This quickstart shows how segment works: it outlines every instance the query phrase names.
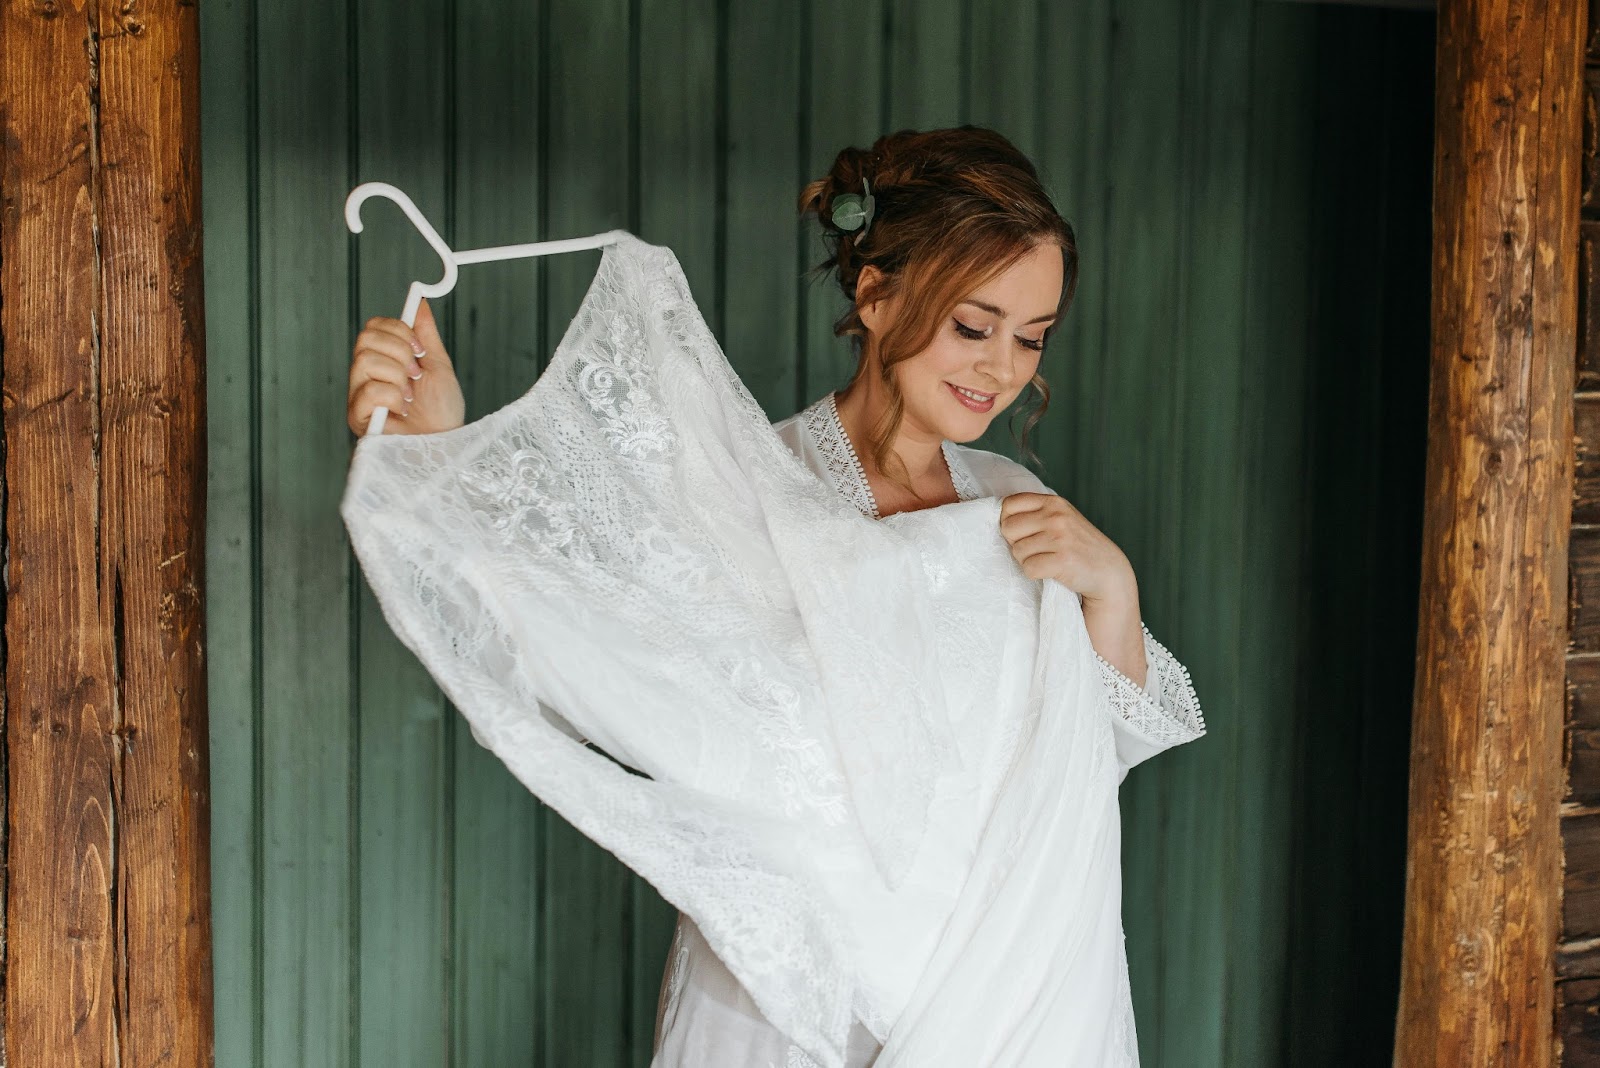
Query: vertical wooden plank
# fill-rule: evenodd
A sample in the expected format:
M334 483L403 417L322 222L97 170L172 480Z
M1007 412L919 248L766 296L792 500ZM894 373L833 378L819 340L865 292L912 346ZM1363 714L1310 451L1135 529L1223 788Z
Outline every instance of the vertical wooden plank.
M1387 1060L1392 1053L1404 870L1405 771L1414 644L1424 425L1416 416L1426 405L1429 219L1414 207L1429 202L1432 14L1349 8L1323 10L1317 19L1311 159L1313 218L1309 369L1306 414L1305 602L1301 659L1304 680L1295 748L1292 823L1281 859L1290 863L1291 880L1283 925L1294 952L1285 992L1284 1058L1294 1064L1333 1065ZM1360 156L1347 151L1356 142L1368 146Z
M1200 1065L1271 1065L1250 1044L1272 1034L1238 1035L1263 1023L1250 1014L1262 979L1239 981L1234 969L1271 971L1277 930L1255 919L1229 922L1242 897L1261 903L1262 868L1278 845L1238 830L1284 799L1254 795L1237 764L1259 717L1278 716L1276 707L1246 709L1238 702L1242 622L1248 585L1241 574L1240 544L1245 541L1241 435L1271 417L1260 410L1268 402L1298 410L1290 393L1271 399L1243 395L1247 310L1256 296L1246 280L1248 227L1245 191L1253 177L1247 136L1252 87L1251 22L1259 7L1241 0L1198 0L1182 8L1177 167L1168 177L1181 196L1181 230L1173 235L1171 252L1182 277L1175 346L1174 432L1159 476L1171 517L1154 532L1158 556L1167 565L1141 581L1141 600L1152 629L1181 654L1213 714L1207 738L1165 756L1160 771L1166 795L1164 873L1155 889L1162 897L1164 956L1160 1044L1162 1060ZM1280 284L1291 287L1305 269L1285 262ZM1293 491L1272 498L1273 507L1295 509ZM1292 543L1276 541L1271 549L1292 554ZM1245 1041L1230 1053L1226 1044L1240 1036ZM1293 444L1274 438L1271 449Z
M920 3L915 0L886 0L887 70L882 73L888 97L884 104L884 132L908 128L924 130L958 125L962 100L962 82L951 74L963 70L965 4L959 0L940 0Z
M422 665L393 635L363 577L356 576L357 689L353 720L357 750L357 826L355 883L358 907L356 1036L361 1064L440 1064L446 1061L448 999L444 975L451 854L445 817L452 790L453 759L446 746L445 715L455 716ZM377 0L355 0L351 28L356 66L354 108L357 180L392 180L407 192L449 243L454 243L452 189L444 156L452 150L448 35L454 6L447 0L395 4ZM412 279L436 279L442 269L431 249L393 203L378 200L363 210L366 226L357 242L355 302L342 336L351 340L369 316L398 316ZM342 204L319 205L318 216L338 216Z
M452 836L450 947L451 1063L458 1065L537 1065L541 1025L538 876L545 809L491 751L477 744L460 715L452 711L446 719L455 772ZM454 215L449 221L457 247L474 248L540 238L540 4L498 0L455 4L454 90L450 105L456 132L448 160L454 184ZM433 303L464 390L469 421L496 409L530 389L541 367L539 306L535 300L538 259L476 265L451 296Z
M813 0L809 7L810 60L806 70L809 113L804 132L805 146L802 155L809 181L827 175L838 153L846 147L869 148L880 134L882 59L881 37L884 0ZM849 307L833 276L823 277L804 284L800 295L804 394L808 401L846 384L857 365L848 339L834 336L831 325ZM805 266L821 262L826 255L819 224L810 219L811 225L802 233Z
M688 281L701 315L720 339L725 275L720 254L724 174L726 86L725 8L715 0L642 0L639 29L639 80L635 96L639 111L638 226L651 242L672 247ZM631 880L633 918L630 958L629 1063L645 1068L651 1060L658 997L677 913L648 882L634 875ZM770 359L764 348L744 353L744 364Z
M212 1010L206 696L202 645L204 501L204 301L201 251L197 10L190 4L155 10L95 5L88 8L98 61L95 161L98 190L99 316L99 513L96 517L101 611L114 674L109 726L111 849L117 1063L125 1068L210 1061ZM17 1063L59 1063L59 1050L18 1053ZM57 844L62 859L80 855Z
M795 206L802 186L810 179L808 162L800 155L806 102L802 97L805 4L754 5L727 2L725 57L726 150L725 155L726 220L722 254L725 283L719 336L733 366L773 421L786 417L809 400L798 346L800 298L798 280L802 247L807 258L817 245L815 219L798 220Z
M351 674L354 653L349 617L354 583L346 535L337 512L351 440L345 419L347 364L334 340L351 338L349 247L340 212L351 182L349 92L351 70L345 5L285 5L259 7L256 101L259 135L261 573L260 669L263 682L260 741L262 854L263 1060L269 1064L353 1065L356 1056L353 1011L359 980L354 953L356 827Z
M211 1044L209 835L201 622L204 447L202 269L199 234L198 28L193 8L150 14L7 3L0 6L0 327L4 350L6 534L5 689L5 1060L18 1065L198 1063Z
M1287 830L1293 777L1294 714L1301 693L1297 655L1305 639L1300 623L1305 601L1301 548L1306 489L1302 446L1308 352L1308 276L1315 251L1309 240L1311 192L1309 124L1316 10L1257 6L1249 56L1248 181L1242 223L1247 242L1241 426L1237 452L1238 549L1233 580L1250 597L1239 621L1230 675L1236 680L1224 735L1228 749L1217 755L1236 782L1236 809L1222 817L1235 825L1227 863L1234 868L1227 891L1239 920L1230 934L1223 1006L1229 1025L1215 1063L1283 1064L1281 994L1288 951L1286 938Z
M115 833L110 783L117 696L105 615L113 591L102 591L97 522L102 486L98 478L53 480L62 472L96 472L97 456L100 266L92 235L100 210L95 175L98 118L91 99L93 40L87 14L8 3L0 7L0 100L4 101L0 195L0 337L4 341L6 534L6 934L5 1037L8 1063L34 1057L44 1064L110 1063L115 1054L118 971L113 901ZM61 974L74 977L58 1003L35 996ZM46 654L38 641L51 630L70 637L63 647Z
M1289 975L1288 1002L1294 1024L1287 1039L1294 1056L1325 1065L1350 1061L1355 1030L1351 1025L1355 985L1348 981L1355 962L1353 915L1344 905L1352 893L1355 871L1349 860L1357 831L1345 805L1348 772L1359 757L1363 659L1367 645L1367 593L1348 574L1370 571L1371 478L1376 449L1377 377L1370 354L1379 341L1378 307L1370 302L1386 282L1373 254L1380 247L1382 214L1372 210L1385 166L1380 77L1362 40L1375 34L1380 13L1353 8L1325 14L1320 21L1313 79L1309 86L1319 138L1312 146L1314 195L1325 207L1313 217L1312 272L1315 306L1339 309L1310 323L1313 356L1307 387L1307 599L1318 608L1306 615L1303 653L1306 675L1320 680L1303 694L1305 717L1299 729L1294 805L1296 832L1317 844L1296 844L1291 888L1297 965ZM1253 146L1264 171L1271 175L1299 118L1274 107ZM1271 86L1277 100L1303 60L1274 39L1256 83ZM1262 26L1263 39L1282 36L1291 27L1274 18ZM1344 147L1365 140L1370 150L1352 160ZM1260 227L1275 225L1264 218L1251 221Z
M1572 394L1574 388L1583 9L1578 0L1444 5L1439 13L1429 438L1416 698L1413 725L1405 934L1395 1063L1453 1065L1491 1059L1509 1065L1544 1065L1552 1058L1553 962L1559 918L1561 749L1568 541L1572 499Z
M263 682L255 654L255 627L261 594L260 493L257 438L259 353L256 329L256 251L255 8L254 0L222 0L208 5L200 22L203 198L206 307L207 504L206 509L206 617L212 817L211 845L215 1063L253 1068L261 1065L261 965L257 890L261 881L256 758Z
M542 61L548 76L545 237L588 235L619 226L637 228L637 41L627 0L602 0L585 4L563 3L549 10L541 35ZM626 971L632 927L632 872L554 813L546 820L542 978L545 985L545 1065L620 1065L628 1059L631 988ZM562 335L593 279L601 253L586 250L547 258L544 263L545 356Z
M1179 182L1179 73L1185 17L1152 0L1120 0L1112 5L1107 95L1109 139L1106 145L1105 179L1109 199L1102 238L1109 253L1104 280L1109 294L1101 352L1083 357L1099 362L1092 468L1080 487L1084 513L1123 549L1139 576L1142 615L1156 633L1163 633L1176 592L1176 573L1161 555L1164 526L1174 521L1169 500L1173 485L1167 464L1176 433L1172 377L1183 291L1172 242L1183 226ZM1166 840L1164 827L1169 815L1165 770L1152 767L1134 770L1121 788L1125 928L1135 1005L1148 1057L1167 1060L1166 950L1174 933L1165 928Z

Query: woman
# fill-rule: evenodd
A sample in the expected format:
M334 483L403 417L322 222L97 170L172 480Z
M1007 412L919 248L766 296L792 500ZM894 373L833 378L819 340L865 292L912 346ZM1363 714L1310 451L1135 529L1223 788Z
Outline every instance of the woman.
M1072 229L1057 213L1025 157L993 130L962 128L885 135L868 150L845 149L828 175L805 187L799 208L822 219L831 254L818 268L833 270L851 308L835 325L836 334L854 338L858 367L848 384L771 426L796 457L864 515L877 519L983 497L1000 497L999 529L1022 574L1076 591L1110 708L1127 728L1116 738L1121 774L1142 758L1204 731L1185 670L1141 623L1135 575L1124 553L1065 500L1047 489L1028 469L1004 456L967 446L1031 387L1043 402L1026 426L1041 417L1049 396L1039 369L1045 345L1072 301L1078 261ZM765 1017L686 914L680 916L658 1005L655 1065L810 1065L816 1062ZM395 319L370 319L354 345L348 423L360 435L377 405L391 409L387 433L430 434L462 425L464 403L430 310L424 302L414 331ZM919 854L969 858L1011 752L1000 738L976 754L996 770L985 789L945 798L939 840ZM843 1061L853 1067L876 1062L892 1024L862 1000L850 1028ZM872 1004L918 1005L914 976L888 976L880 986L901 988ZM935 908L924 923L930 943L944 913ZM995 1058L1006 1046L998 1040L969 1054ZM931 992L919 1003L926 1014L940 1003ZM1117 1038L1126 1055L1133 1037Z

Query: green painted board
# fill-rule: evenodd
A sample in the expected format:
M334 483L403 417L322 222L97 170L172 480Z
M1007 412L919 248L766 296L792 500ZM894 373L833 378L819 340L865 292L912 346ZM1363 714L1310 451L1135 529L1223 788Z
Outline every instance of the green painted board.
M343 229L343 197L360 180L392 180L461 248L626 229L674 249L705 319L770 419L781 419L850 377L850 345L831 333L844 301L833 281L805 278L824 252L815 222L796 220L796 197L848 144L866 148L882 132L972 122L997 127L1030 154L1080 242L1079 296L1041 364L1053 401L1034 438L1044 478L1122 546L1138 571L1144 619L1192 670L1211 733L1132 772L1122 792L1125 926L1144 1064L1191 1068L1378 1063L1391 1031L1398 953L1415 560L1387 549L1416 536L1426 376L1427 77L1433 39L1425 15L1205 0L734 3L730 0L407 0L403 3L217 0L201 16L209 410L208 585L217 1063L233 1066L647 1065L674 907L531 796L486 749L391 633L355 565L336 509L353 441L343 420L350 344L367 316L399 314L410 280L437 278L438 264L393 206L371 201L360 238ZM466 267L456 291L433 303L475 419L530 388L594 277L598 252ZM978 444L1017 455L1003 419Z

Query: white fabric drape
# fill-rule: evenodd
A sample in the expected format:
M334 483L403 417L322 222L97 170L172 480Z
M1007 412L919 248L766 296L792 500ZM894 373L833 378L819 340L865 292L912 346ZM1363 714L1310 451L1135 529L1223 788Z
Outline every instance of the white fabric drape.
M988 497L869 521L781 442L707 330L672 252L617 230L577 314L534 387L499 411L450 432L359 438L340 508L360 564L393 631L422 661L486 746L535 794L648 880L686 915L771 1024L820 1066L841 1068L853 1019L887 1040L878 1065L1130 1064L1131 1011L1121 942L1116 799L1120 732L1144 729L1112 704L1072 592L1024 578L997 529L998 500Z

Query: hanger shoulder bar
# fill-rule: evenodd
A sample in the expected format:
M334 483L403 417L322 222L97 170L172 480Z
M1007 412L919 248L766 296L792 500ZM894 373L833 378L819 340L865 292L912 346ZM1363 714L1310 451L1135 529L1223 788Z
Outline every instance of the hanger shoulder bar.
M476 263L561 253L605 246L615 242L616 236L614 230L590 236L482 248L454 252L453 257L458 264Z

